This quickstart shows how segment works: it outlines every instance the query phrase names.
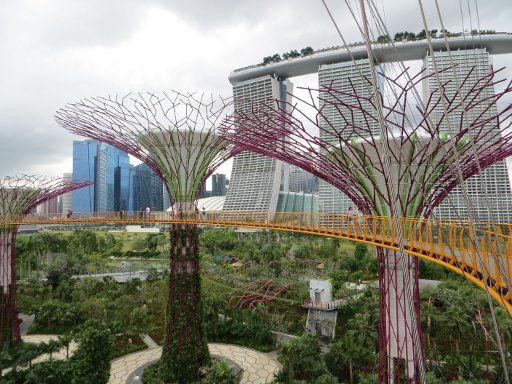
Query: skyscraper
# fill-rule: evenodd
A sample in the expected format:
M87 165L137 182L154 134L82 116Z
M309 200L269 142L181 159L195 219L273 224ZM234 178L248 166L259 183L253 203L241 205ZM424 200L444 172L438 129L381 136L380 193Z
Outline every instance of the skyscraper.
M159 176L145 163L138 164L130 169L130 186L129 209L131 211L138 211L147 207L154 211L161 211L168 208L168 206L164 207L163 202L163 183Z
M287 179L288 175L287 165L280 161L249 152L242 152L234 157L229 189L228 189L224 206L224 210L246 210L275 212L280 190L286 191L288 187ZM292 93L293 85L288 79L277 79L272 76L266 76L237 83L233 87L235 109L250 111L254 103L261 102L267 102L272 103L274 99L285 101L290 99L288 93Z
M67 193L60 196L61 207L60 211L63 212L68 212L68 211L73 209L72 206L72 191ZM66 181L70 182L73 178L73 174L71 173L64 173L62 178Z
M303 169L293 165L289 165L289 192L317 193L318 193L318 178L312 174L308 172Z
M98 145L97 164L96 193L96 210L101 212L125 210L128 210L129 188L130 177L129 175L130 167L128 154L113 146L102 142Z
M466 197L470 200L470 206L478 219L505 222L512 220L512 192L506 162L502 161L491 166L478 175L473 176L464 183L464 188L456 187L442 202L434 211L434 217L444 219L470 219ZM434 73L436 63L440 82L445 84L444 91L448 99L453 98L464 78L469 77L462 89L462 93L474 85L478 79L490 73L492 62L488 52L484 49L472 49L447 52L436 52L432 55L427 55L424 60L424 67L428 74ZM450 135L451 130L458 131L463 109L468 101L461 102L461 106L451 111L447 119L439 120L444 112L443 103L438 102L431 114L432 124L438 124L441 131ZM496 105L491 110L487 110L486 98L493 96L490 91L479 94L479 100L471 100L480 103L465 111L466 119L462 122L468 122L481 114L496 115ZM433 90L438 89L438 82L435 75L425 79L423 86L424 98ZM439 70L454 66L452 68L441 72Z
M370 97L373 92L371 85L367 80L371 74L371 68L368 59L361 59L354 62L347 62L324 65L321 65L318 72L320 87L325 86L333 86L338 90L353 94L355 89L358 95ZM322 213L346 213L349 207L355 207L352 201L341 191L323 180L319 180L318 184L319 200L319 211ZM361 134L355 130L351 132L342 125L346 123L342 119L339 111L331 105L322 101L333 97L326 92L320 91L320 106L324 108L323 112L330 123L335 125L331 128L336 129L338 125L340 131L343 127L343 139L347 139L351 137L356 137ZM354 120L355 124L371 129L373 135L379 135L379 125L375 122L369 122L365 120L363 114L359 111L354 111ZM328 140L332 136L326 131L321 131L320 134L321 139ZM366 101L368 110L373 108L369 101ZM327 123L324 129L328 129ZM346 113L347 117L351 114Z
M226 175L224 174L214 174L212 177L212 196L225 196L226 194Z
M73 176L76 180L83 181L90 181L95 183L96 179L96 160L99 142L94 140L85 140L83 141L73 141ZM95 196L96 184L93 184L87 187L75 190L72 193L72 212L91 212L95 211Z

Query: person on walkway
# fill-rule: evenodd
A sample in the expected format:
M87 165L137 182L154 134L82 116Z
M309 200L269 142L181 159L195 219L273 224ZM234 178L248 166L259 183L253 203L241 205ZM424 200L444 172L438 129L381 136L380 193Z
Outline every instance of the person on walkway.
M123 209L121 209L119 213L120 219L122 221L124 217L124 213L125 213Z
M352 210L352 206L349 206L347 211L347 215L346 219L347 223L347 230L349 233L354 230L354 211Z
M150 218L151 209L148 205L148 207L146 207L146 219L149 220Z
M66 216L67 220L68 219L72 216L72 210L68 210Z

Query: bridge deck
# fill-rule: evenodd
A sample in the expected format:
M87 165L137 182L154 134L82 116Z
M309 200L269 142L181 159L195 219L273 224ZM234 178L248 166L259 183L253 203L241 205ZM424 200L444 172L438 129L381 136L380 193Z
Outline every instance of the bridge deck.
M124 213L114 212L74 213L70 216L66 214L52 214L48 215L32 214L22 217L0 216L0 228L8 226L26 224L52 225L123 224L188 224L227 227L247 227L290 231L351 240L398 251L398 242L395 232L395 219L386 217L334 214L313 214L285 212L271 214L266 212L212 211L210 212L128 212ZM400 219L400 225L407 253L438 264L462 275L483 289L488 289L491 295L512 314L512 294L510 290L510 282L512 278L512 265L511 261L512 247L512 224L485 223L477 225L458 222L443 222L413 218Z

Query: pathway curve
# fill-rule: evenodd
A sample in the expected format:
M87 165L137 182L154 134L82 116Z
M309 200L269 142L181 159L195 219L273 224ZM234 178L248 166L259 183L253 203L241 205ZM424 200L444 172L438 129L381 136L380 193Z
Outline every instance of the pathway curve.
M43 343L47 343L51 340L57 340L59 337L59 335L42 334L35 334L33 335L26 335L22 336L22 340L26 342L37 344ZM66 348L61 348L59 351L52 354L52 358L56 360L60 359L62 360L67 358L67 353ZM49 354L43 354L32 360L32 364L33 364L49 360ZM69 357L73 354L77 347L77 343L71 342L69 348Z
M230 344L208 343L210 354L225 357L231 360L237 364L242 368L243 372L240 384L261 384L270 383L280 368L280 365L275 358L270 357L269 355L252 349ZM109 384L129 384L128 379L133 372L139 367L159 359L162 351L160 346L156 348L133 353L119 358L112 361ZM132 382L137 384L137 381Z

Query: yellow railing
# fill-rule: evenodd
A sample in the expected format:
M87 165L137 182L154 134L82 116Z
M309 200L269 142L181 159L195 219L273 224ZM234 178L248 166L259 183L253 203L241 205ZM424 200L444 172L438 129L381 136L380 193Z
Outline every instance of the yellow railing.
M165 212L148 212L104 212L42 215L38 214L31 214L23 218L0 215L0 226L27 224L56 225L117 223L128 224L160 224L183 223L214 226L266 228L348 239L394 250L398 250L395 219L388 217L336 214L281 212L275 213L247 211ZM399 221L407 253L439 264L466 277L483 289L488 289L491 295L512 314L512 297L510 293L512 243L512 224L496 224L490 223L474 224L465 222L437 221L415 218L404 218Z

